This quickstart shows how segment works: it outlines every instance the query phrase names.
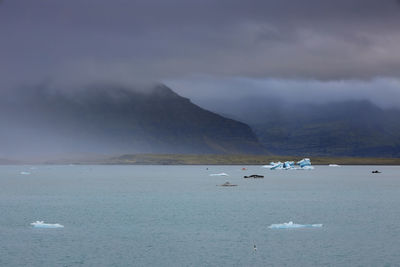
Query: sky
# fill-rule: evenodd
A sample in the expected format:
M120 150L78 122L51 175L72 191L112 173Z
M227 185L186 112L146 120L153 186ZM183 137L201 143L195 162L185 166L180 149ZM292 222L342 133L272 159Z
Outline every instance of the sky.
M0 90L5 91L24 86L47 82L61 88L102 81L114 81L129 84L164 82L183 95L191 98L196 102L206 104L208 99L237 98L245 96L267 96L272 95L295 101L326 101L348 99L368 99L381 106L400 107L400 0L237 0L99 0L0 0L0 32L2 37L0 44Z

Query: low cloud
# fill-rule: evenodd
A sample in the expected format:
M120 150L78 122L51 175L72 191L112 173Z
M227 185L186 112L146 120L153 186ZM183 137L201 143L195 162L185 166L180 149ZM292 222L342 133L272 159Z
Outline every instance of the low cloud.
M277 79L273 78L261 79L234 77L226 77L195 76L182 80L176 80L166 81L167 84L183 95L187 96L197 103L204 107L216 110L217 104L226 105L229 103L244 102L252 100L250 99L267 100L276 99L285 103L291 104L300 103L322 103L352 100L367 100L383 108L400 108L400 79L394 78L376 78L368 80L338 80L328 81L297 79Z

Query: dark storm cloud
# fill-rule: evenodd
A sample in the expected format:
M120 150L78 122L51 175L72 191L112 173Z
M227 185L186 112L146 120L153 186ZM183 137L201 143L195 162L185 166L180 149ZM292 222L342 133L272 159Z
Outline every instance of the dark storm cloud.
M97 79L115 79L127 81L175 79L195 73L232 76L331 79L369 78L379 76L400 76L400 55L397 51L400 40L400 8L397 0L343 0L339 1L317 0L295 1L282 0L268 1L204 0L200 1L174 0L165 1L89 0L56 1L52 0L8 0L0 6L0 32L2 36L0 55L0 70L3 75L2 86L18 82L39 80L45 78L60 80L64 82Z

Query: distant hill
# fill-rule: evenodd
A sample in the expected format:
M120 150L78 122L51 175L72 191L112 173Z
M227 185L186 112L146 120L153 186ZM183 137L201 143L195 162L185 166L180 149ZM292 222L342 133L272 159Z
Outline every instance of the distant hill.
M21 162L14 160L0 158L0 165L9 165L20 164Z
M312 105L301 104L293 105L264 105L259 108L252 108L252 114L242 114L242 121L249 123L256 133L263 145L275 154L288 155L340 156L365 157L400 157L400 110L380 108L368 101L346 101L341 102Z
M244 123L229 119L196 106L188 99L180 96L164 85L158 85L146 90L137 90L116 85L96 85L86 89L70 91L55 91L40 88L26 92L13 93L6 99L0 100L1 107L0 124L4 130L0 134L0 144L4 152L13 155L61 155L67 153L87 153L108 154L137 153L220 153L225 154L248 153L256 154L267 153L249 126Z

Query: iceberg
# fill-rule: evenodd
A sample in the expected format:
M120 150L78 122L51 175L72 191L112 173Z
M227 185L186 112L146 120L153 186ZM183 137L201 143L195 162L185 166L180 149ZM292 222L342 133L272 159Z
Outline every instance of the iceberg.
M319 228L323 226L323 224L296 224L291 221L287 223L277 224L272 224L267 228L274 229L289 229L306 228Z
M271 165L270 170L281 169L283 168L283 163L281 163L280 161L276 163L272 162L269 164Z
M315 167L311 166L311 162L309 158L303 158L303 159L297 162L297 163L300 167L300 169L305 170L313 170L314 168Z
M329 167L340 167L340 165L336 164L329 164Z
M19 173L22 175L29 175L32 173L23 171Z
M218 173L216 174L210 174L210 176L230 176L226 173Z
M284 162L282 167L284 168L282 169L286 169L286 170L294 168L294 162L292 161L287 161L285 162Z
M296 163L302 168L305 166L311 166L311 162L309 158L304 158Z
M277 162L271 162L269 163L271 164L262 166L262 168L268 168L271 170L293 170L297 169L302 170L311 170L315 168L312 165L311 167L311 162L309 158L305 158L297 162L297 165L299 166L295 166L295 162L293 161L286 161L283 163L279 161Z
M57 223L55 224L44 223L44 221L37 221L30 224L35 228L64 228L64 226L60 224Z

